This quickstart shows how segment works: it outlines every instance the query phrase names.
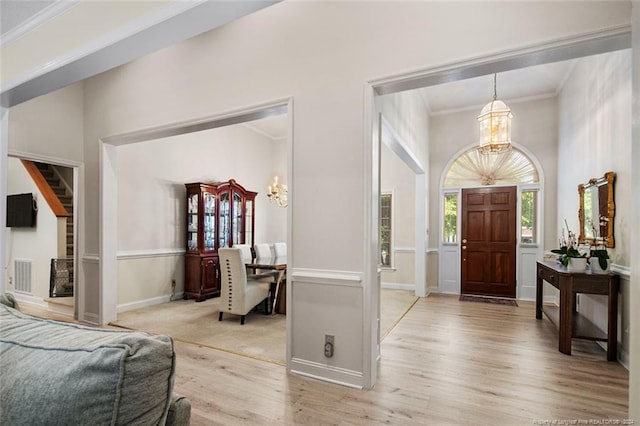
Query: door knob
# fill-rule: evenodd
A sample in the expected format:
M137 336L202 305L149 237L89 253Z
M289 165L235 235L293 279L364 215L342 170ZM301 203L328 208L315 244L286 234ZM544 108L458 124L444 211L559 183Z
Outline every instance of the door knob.
M466 244L465 246L464 244L462 247L462 250L466 250L467 248Z
M463 239L462 242L462 243L466 244L467 243L467 239Z

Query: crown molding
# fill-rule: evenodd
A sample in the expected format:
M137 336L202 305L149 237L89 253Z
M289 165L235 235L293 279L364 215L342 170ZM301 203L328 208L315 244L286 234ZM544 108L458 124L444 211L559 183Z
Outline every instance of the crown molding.
M41 10L27 20L8 31L0 37L0 47L3 47L20 38L29 32L35 30L46 22L51 20L79 4L79 0L67 0L65 1L57 1Z

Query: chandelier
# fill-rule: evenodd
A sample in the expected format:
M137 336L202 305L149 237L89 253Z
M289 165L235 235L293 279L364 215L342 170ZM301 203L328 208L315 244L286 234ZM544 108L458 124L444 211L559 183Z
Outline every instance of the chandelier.
M480 123L480 136L478 149L481 154L498 154L510 150L511 146L511 125L512 115L510 110L505 103L497 99L496 80L496 74L494 74L494 95L493 100L484 107L477 118Z
M288 189L286 185L282 185L278 183L278 177L274 175L274 179L272 184L268 186L268 191L267 196L270 201L275 202L278 206L283 207L287 207L288 203L287 197Z

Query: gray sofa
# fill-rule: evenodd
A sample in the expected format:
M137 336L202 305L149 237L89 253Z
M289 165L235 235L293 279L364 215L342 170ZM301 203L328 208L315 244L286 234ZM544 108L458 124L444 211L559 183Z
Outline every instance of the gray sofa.
M189 425L191 406L189 400L172 392L175 364L175 355L172 338L165 336L155 336L148 333L95 328L37 318L21 313L10 295L1 295L0 300L0 424L9 425Z

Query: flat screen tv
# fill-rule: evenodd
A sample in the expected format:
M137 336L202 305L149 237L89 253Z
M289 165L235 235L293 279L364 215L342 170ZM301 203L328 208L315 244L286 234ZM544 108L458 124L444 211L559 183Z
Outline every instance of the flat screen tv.
M37 205L32 193L26 193L25 194L7 195L6 227L35 227L36 225Z

